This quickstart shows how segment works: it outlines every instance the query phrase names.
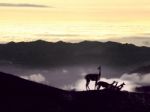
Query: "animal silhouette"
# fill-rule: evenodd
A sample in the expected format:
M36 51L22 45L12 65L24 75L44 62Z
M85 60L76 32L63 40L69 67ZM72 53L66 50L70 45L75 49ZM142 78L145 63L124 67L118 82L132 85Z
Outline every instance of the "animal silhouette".
M96 85L101 76L101 66L98 67L99 73L97 74L88 74L85 76L86 84L86 90L90 90L89 85L90 81L95 81L95 88L96 90Z
M97 82L96 86L98 91L99 89L100 91L101 86L102 87L106 89L112 89L117 85L113 85L118 82L114 81L110 84L106 82L102 81L98 81L100 82Z
M124 87L125 83L124 82L115 88L117 89L115 90L119 90L119 91Z

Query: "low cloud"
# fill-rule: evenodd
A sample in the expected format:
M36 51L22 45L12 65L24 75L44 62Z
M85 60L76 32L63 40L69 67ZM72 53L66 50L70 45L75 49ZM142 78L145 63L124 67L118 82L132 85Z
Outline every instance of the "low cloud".
M28 75L20 76L20 77L24 79L33 81L41 83L43 83L47 82L45 77L43 75L39 74L32 74L30 75L26 76Z
M78 37L83 35L75 34L34 34L37 36L38 36L51 37L49 36L53 37Z
M138 87L139 87L139 85L130 81L126 80L123 80L119 78L109 78L111 79L105 78L101 78L101 81L104 81L110 84L114 81L117 81L119 86L121 84L124 82L126 84L123 88L122 90L134 92L132 91L135 91L135 88ZM85 91L86 90L85 86L86 82L84 79L82 79L78 80L75 84L70 85L66 85L62 88L66 90L70 90ZM89 85L90 89L94 89L95 83L96 82L91 81Z
M128 43L133 44L139 46L145 46L150 47L150 35L147 34L146 36L146 34L144 35L145 34L141 35L140 34L137 36L126 37L118 38L110 38L109 41L112 41L123 43ZM104 41L108 41L107 39Z
M150 42L148 41L143 41L143 44L147 46L149 46L150 44Z
M62 72L63 74L67 74L69 71L65 69L63 69Z
M114 81L120 82L117 84L119 85L124 82L126 85L121 89L124 90L134 92L135 92L137 87L140 87L144 85L150 85L150 74L141 75L136 73L132 74L124 74L119 78L107 78L103 77L102 76L101 81L104 81L110 84ZM84 78L81 79L77 81L73 84L69 85L65 85L63 88L63 89L68 90L73 90L82 91L86 90L85 86L86 82ZM89 86L92 90L93 88L94 90L95 82L91 81ZM84 75L82 74L81 74L82 76Z
M125 74L121 76L122 81L123 80L127 80L140 85L150 85L150 74L141 75L136 73L132 73L134 74Z
M28 7L41 8L49 8L50 6L38 4L34 4L22 3L15 4L13 3L0 3L0 7Z

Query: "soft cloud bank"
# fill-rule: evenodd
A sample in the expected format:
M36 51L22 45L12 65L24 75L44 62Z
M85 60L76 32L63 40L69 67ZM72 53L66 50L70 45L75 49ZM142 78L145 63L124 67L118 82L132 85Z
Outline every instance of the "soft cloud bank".
M135 91L135 88L138 87L139 87L143 85L150 85L150 74L141 75L136 73L132 74L124 74L119 78L108 78L110 79L102 77L101 80L102 81L104 81L110 83L110 84L114 81L120 82L117 84L119 85L124 82L126 84L123 88L122 90L131 91L131 92ZM70 85L68 85L64 86L63 89L72 90L74 89L80 91L85 90L85 86L86 82L84 78L79 80L74 84ZM90 88L93 89L94 89L94 82L91 81L90 84Z
M26 76L28 75L22 76L21 77L21 78L33 81L37 82L42 83L46 82L46 78L42 75L40 74L32 74L30 75Z
M144 85L150 85L150 74L141 75L136 73L132 74L126 74L122 75L121 79L123 80L127 80L133 82L137 84Z
M122 80L118 78L113 78L109 79L105 78L101 78L101 81L103 81L107 82L111 84L114 80L120 83L117 84L119 85L124 82L126 83L124 84L126 84L122 90L130 91L134 91L134 88L138 86L138 85L132 82L124 80ZM68 85L63 87L63 89L72 90L74 89L78 91L86 90L85 87L86 81L84 79L80 79L82 80L78 80L74 85ZM91 81L89 86L90 86L91 89L94 89L95 84L94 86L95 83Z

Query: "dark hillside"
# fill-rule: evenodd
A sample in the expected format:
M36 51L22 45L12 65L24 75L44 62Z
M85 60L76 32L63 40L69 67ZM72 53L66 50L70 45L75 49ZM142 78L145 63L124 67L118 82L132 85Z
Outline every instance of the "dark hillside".
M104 91L95 91L83 92L75 93L76 95L74 96L73 107L70 107L74 110L75 110L74 112L80 111L93 112L148 112L150 108L150 103L149 94L136 93L111 91L107 90L102 90Z
M0 76L0 111L3 112L149 112L150 108L150 94L142 93L132 93L124 91L125 92L119 91L102 90L100 91L83 91L79 92L71 91L65 91L55 88L25 80L9 74L3 73L1 71Z

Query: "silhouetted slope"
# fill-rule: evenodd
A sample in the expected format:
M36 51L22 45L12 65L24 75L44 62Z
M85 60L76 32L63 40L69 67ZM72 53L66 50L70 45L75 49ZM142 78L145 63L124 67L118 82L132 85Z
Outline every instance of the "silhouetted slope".
M150 98L149 100L150 95L148 94L134 93L124 92L114 91L104 90L102 91L95 91L81 92L75 93L73 104L72 110L74 110L74 112L82 111L87 112L149 112L150 106Z
M62 109L60 110L65 110L65 108L64 104L66 100L65 101L65 96L67 93L68 92L59 89L41 84L34 82L22 79L13 75L0 72L0 111L3 112L60 112L57 110Z
M23 79L13 75L1 72L0 73L0 88L2 91L0 93L1 94L7 95L5 94L12 95L42 95L57 94L55 93L59 94L63 94L61 93L65 92L59 89L57 89L53 87L48 86L38 83Z
M104 43L100 42L96 42L85 41L78 43L66 43L61 41L56 43L46 42L47 41L37 40L39 41L29 42L23 42L17 43L11 42L7 44L1 44L0 47L0 54L1 52L0 58L0 62L10 63L27 66L27 67L31 66L32 67L47 67L47 66L51 67L55 67L71 65L88 64L99 64L112 66L116 66L120 67L123 66L125 67L129 65L131 66L150 62L150 48L146 47L138 47L131 44L122 44L114 42L108 42Z
M138 93L134 93L115 91L106 90L96 91L84 91L80 92L70 91L65 91L61 90L51 87L36 83L22 79L19 78L12 75L3 73L1 71L0 76L0 87L1 91L0 96L0 111L3 112L149 112L150 108L150 98L149 100L150 95L148 94Z
M150 93L150 85L145 86L137 87L136 90L137 92Z

